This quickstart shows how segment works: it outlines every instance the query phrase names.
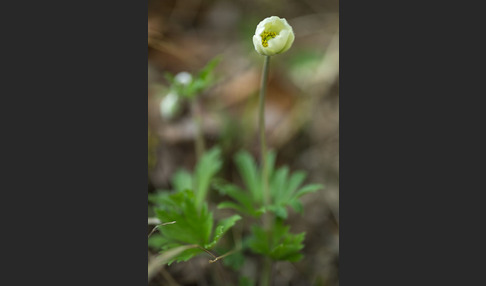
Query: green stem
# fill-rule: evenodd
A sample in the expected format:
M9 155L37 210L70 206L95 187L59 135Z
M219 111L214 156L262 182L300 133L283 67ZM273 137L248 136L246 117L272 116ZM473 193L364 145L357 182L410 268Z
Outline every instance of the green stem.
M263 271L261 276L260 285L261 286L266 286L270 285L271 273L272 263L271 258L267 257L265 257L264 260Z
M270 205L270 192L268 184L268 169L266 157L267 153L267 150L265 134L265 98L269 69L270 56L265 56L263 68L259 101L259 122L260 144L261 171L263 198L264 206ZM260 283L261 286L270 286L272 262L270 257L264 257L262 273ZM273 215L272 217L270 213L266 212L263 216L263 225L267 232L271 232Z
M268 179L267 168L266 155L267 151L266 149L265 126L265 114L264 110L265 104L265 96L268 76L270 56L265 56L265 58L262 75L260 94L259 109L259 125L260 139L260 143L261 151L260 149L261 163L262 176L263 186L263 197L265 205L269 205L270 201L270 196L268 188Z
M195 147L196 157L197 161L198 161L205 151L205 145L203 132L202 125L202 120L200 108L197 97L196 99L195 97L191 102L191 109L195 126Z

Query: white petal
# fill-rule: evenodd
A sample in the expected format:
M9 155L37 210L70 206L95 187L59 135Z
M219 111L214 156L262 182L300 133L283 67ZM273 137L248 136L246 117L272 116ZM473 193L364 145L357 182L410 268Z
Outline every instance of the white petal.
M264 47L262 45L261 37L256 35L254 35L253 38L253 43L256 51L261 54L264 55L265 55L265 52L263 51Z
M258 25L256 30L255 35L260 36L262 32L263 33L265 30L265 26L261 25L263 26Z
M282 53L288 50L292 45L294 41L295 37L294 33L291 31L289 34L289 36L287 42L285 46L281 52Z
M279 53L284 49L287 42L289 36L289 32L287 30L283 30L279 35L274 38L268 40L268 49L275 53Z

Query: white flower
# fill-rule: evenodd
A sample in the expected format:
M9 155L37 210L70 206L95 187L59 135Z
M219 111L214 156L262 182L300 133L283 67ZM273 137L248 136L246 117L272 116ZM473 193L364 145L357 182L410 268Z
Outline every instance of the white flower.
M180 105L179 98L177 94L173 92L169 92L163 99L160 103L160 112L163 118L170 119L174 117L177 113L179 111Z
M186 72L181 72L177 74L174 79L175 79L175 81L185 86L186 86L191 83L192 79L192 75L190 73Z
M294 33L292 28L284 18L280 18L276 16L272 16L267 18L266 18L258 24L255 34L253 37L253 41L255 49L259 54L264 55L270 56L282 53L288 50L291 46L295 38Z

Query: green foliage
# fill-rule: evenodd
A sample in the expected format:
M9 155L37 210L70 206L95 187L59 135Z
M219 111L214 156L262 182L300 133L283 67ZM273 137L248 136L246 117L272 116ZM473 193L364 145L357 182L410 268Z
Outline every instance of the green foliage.
M176 192L179 192L190 189L193 189L193 181L192 174L186 170L182 169L179 169L173 176L171 182L173 187Z
M222 260L222 262L224 265L229 267L235 270L240 270L243 265L245 261L245 257L243 253L244 252L238 251L226 257Z
M258 218L264 213L268 211L275 214L274 224L267 230L257 225L251 225L251 235L244 240L244 248L248 248L255 253L267 256L274 260L298 261L304 256L299 252L303 247L305 233L295 234L289 233L289 226L284 225L283 220L287 218L287 208L291 207L298 212L302 212L302 204L300 199L303 195L322 189L323 185L315 184L303 185L307 175L303 172L298 171L291 174L287 166L275 168L275 155L272 151L267 153L269 181L269 187L271 198L269 206L264 204L261 171L252 156L247 151L241 151L236 154L234 160L243 182L244 188L220 180L214 182L215 189L233 199L219 204L217 208L230 208L250 217ZM180 170L172 176L173 193L164 192L148 197L156 205L155 212L158 219L163 222L170 222L175 221L176 223L158 227L159 233L152 236L149 240L149 246L159 249L165 252L183 246L193 246L173 256L170 261L186 261L205 250L212 249L226 232L240 219L241 215L234 215L216 223L206 201L207 194L216 175L222 167L221 150L217 146L205 153L197 163L193 174L186 170ZM225 258L225 264L236 270L244 264L244 254L240 251Z
M195 247L191 245L186 245L188 246L180 246L164 252L159 255L155 258L149 261L148 268L148 276L149 280L155 275L156 275L159 270L166 264L176 257L182 252L186 250Z
M173 75L169 73L166 73L165 76L167 80L170 84L172 90L176 92L180 96L191 99L204 91L212 86L216 81L214 73L214 69L221 60L221 56L217 56L208 62L196 75L192 75L192 81L188 84L183 84L177 81Z
M241 217L237 215L232 216L219 222L213 231L214 222L212 213L208 211L207 203L204 202L200 210L197 208L195 197L193 192L189 190L181 191L160 198L161 205L155 209L156 216L163 222L175 221L176 223L159 227L159 231L160 235L155 236L156 245L161 247L164 251L185 245L193 245L198 247L188 249L173 257L169 262L178 261L185 261L200 253L205 249L211 249L215 245L225 232L233 226Z
M215 77L213 72L215 68L220 61L222 57L216 57L211 60L208 63L203 69L201 69L193 81L191 85L189 85L189 94L196 94L200 93L211 86L215 83Z
M248 241L250 249L256 253L268 256L275 260L285 260L293 262L299 261L304 256L299 252L304 246L302 243L305 237L305 232L298 234L293 234L289 233L289 226L285 226L281 220L276 220L273 229L270 231L266 231L261 227L256 225L252 226L252 235Z
M275 168L275 154L271 152L266 153L269 181L270 198L271 204L264 205L262 172L251 155L245 151L241 151L235 155L235 163L244 184L244 189L232 184L221 181L215 182L215 187L220 193L231 197L234 201L226 201L219 204L218 208L231 208L242 214L257 218L267 211L275 214L274 224L267 230L258 225L251 225L251 234L246 244L253 252L267 256L275 260L299 261L303 256L300 251L303 247L305 233L295 234L289 233L289 226L284 225L283 220L288 217L287 208L290 207L301 214L303 208L300 199L305 194L319 190L324 187L319 184L313 184L303 185L307 175L303 171L298 171L291 174L287 166Z
M209 189L210 184L211 180L214 176L221 168L222 164L221 158L221 151L219 147L215 147L208 151L205 152L197 164L194 175L194 185L193 187L196 192L196 202L199 207L205 198Z
M151 236L149 240L149 246L165 251L183 245L192 245L196 247L185 250L173 258L170 262L177 261L186 261L196 255L204 251L203 249L210 249L214 247L219 240L241 217L238 214L219 221L214 229L213 213L208 210L208 206L205 200L213 178L221 168L222 165L220 148L215 147L205 153L197 163L193 174L187 171L182 169L176 172L172 178L172 184L175 192L161 191L153 195L149 195L149 199L155 206L155 213L158 219L163 222L170 222L175 221L176 223L157 227L159 232Z
M234 216L229 217L218 222L218 224L214 232L214 236L211 242L205 245L204 247L208 249L210 249L214 247L217 242L222 236L222 235L230 229L236 222L237 221L241 219L241 216L237 215L232 215Z
M165 240L163 236L157 233L155 233L151 235L148 240L148 246L153 249L161 249L165 242Z
M221 150L218 146L213 148L204 153L201 158L197 163L195 169L194 174L192 174L188 171L183 169L178 170L173 176L171 181L174 191L179 192L187 190L194 190L195 194L196 205L200 208L206 197L211 183L215 175L218 173L222 166L221 154ZM161 205L164 201L168 191L159 191L158 193L149 195L149 201L157 205Z
M306 178L306 174L302 171L298 171L289 176L289 168L285 166L278 169L270 178L270 188L273 204L268 208L278 216L285 219L287 216L286 206L290 206L297 212L301 213L303 210L301 201L299 200L303 195L323 189L323 186L319 184L311 184L300 187Z
M235 157L235 163L243 181L244 188L220 180L213 183L216 189L234 200L219 203L218 208L230 208L248 216L258 218L268 210L277 216L274 224L269 232L257 225L251 226L251 234L244 244L253 252L267 256L275 260L299 261L303 255L299 252L303 247L303 240L306 233L294 234L289 233L289 227L283 224L283 219L287 218L287 208L291 207L298 212L302 212L302 204L300 199L303 195L322 189L323 185L315 184L303 185L306 177L304 172L298 171L291 174L287 166L275 168L275 155L272 151L267 153L269 184L271 199L270 205L265 205L263 200L262 179L260 169L251 155L245 151L239 151ZM207 249L213 248L224 234L240 219L241 215L235 215L220 221L216 224L205 200L214 177L222 167L220 148L216 147L205 153L197 163L193 174L185 170L180 170L173 175L172 182L175 192L161 192L148 198L158 206L155 210L157 217L163 222L177 221L176 223L159 227L159 234L154 234L149 240L149 246L165 251L184 245L192 245L196 247L187 249L175 256L170 262L177 261L186 261ZM229 266L236 269L243 264L244 256L240 251L225 258Z
M238 286L254 286L255 284L255 282L249 278L245 276L241 276L243 277L240 277L238 284Z
M219 204L217 208L229 208L234 209L244 214L254 217L258 217L263 214L266 210L273 212L276 216L284 219L287 218L287 207L291 207L298 212L302 212L302 205L300 198L307 193L314 192L323 188L321 184L312 184L301 186L306 177L305 173L300 171L290 174L287 166L281 167L275 170L275 155L272 151L267 153L267 160L269 179L269 186L271 198L271 204L267 206L264 205L261 172L257 166L252 156L247 151L241 151L235 155L235 163L242 178L246 191L239 187L229 183L219 182L215 183L215 187L220 193L230 196L234 201L226 201Z
M212 213L209 212L206 204L199 212L196 206L193 191L187 190L182 192L174 193L164 198L161 205L155 209L156 216L163 222L177 221L173 224L164 226L159 228L160 233L171 241L189 244L206 245L209 241L213 224L213 220Z

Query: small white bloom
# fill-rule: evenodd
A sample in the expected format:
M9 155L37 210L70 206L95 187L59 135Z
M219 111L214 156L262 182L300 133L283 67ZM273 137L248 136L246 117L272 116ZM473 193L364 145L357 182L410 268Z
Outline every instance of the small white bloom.
M280 18L276 16L272 16L267 18L266 18L258 24L255 34L253 37L253 41L255 49L259 54L264 55L270 56L282 53L288 50L291 46L295 38L294 33L292 28L284 18Z
M175 81L183 85L187 85L191 83L192 79L192 75L190 73L186 72L179 72L175 77Z
M166 95L160 103L160 112L163 118L170 119L174 117L179 110L180 107L179 98L177 94L173 92L170 92L170 93Z

